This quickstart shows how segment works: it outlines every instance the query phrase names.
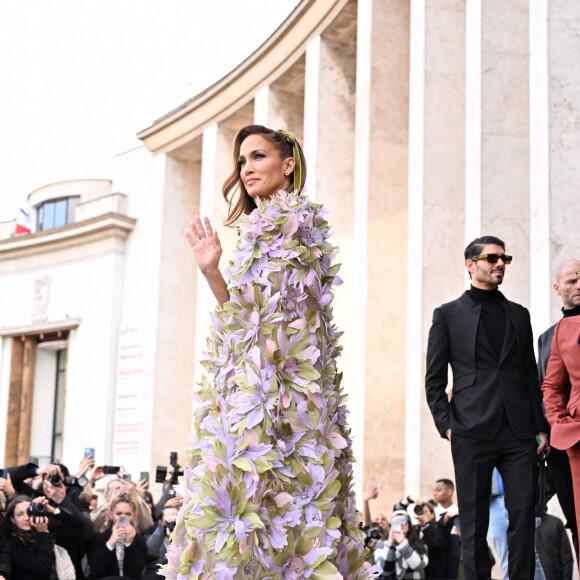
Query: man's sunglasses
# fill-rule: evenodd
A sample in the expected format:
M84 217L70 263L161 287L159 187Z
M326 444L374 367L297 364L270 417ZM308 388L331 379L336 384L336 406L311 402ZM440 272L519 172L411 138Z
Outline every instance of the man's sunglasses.
M489 263L493 264L497 263L501 259L504 264L510 264L513 257L510 255L503 254L501 255L495 254L483 254L470 258L472 261L485 260Z

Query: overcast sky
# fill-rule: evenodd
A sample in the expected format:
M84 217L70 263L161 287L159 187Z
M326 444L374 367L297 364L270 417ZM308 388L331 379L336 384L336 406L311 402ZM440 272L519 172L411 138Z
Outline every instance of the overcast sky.
M29 193L38 187L57 181L82 178L112 178L113 156L140 144L135 135L155 120L220 78L262 44L297 5L297 0L0 0L0 221L13 219Z

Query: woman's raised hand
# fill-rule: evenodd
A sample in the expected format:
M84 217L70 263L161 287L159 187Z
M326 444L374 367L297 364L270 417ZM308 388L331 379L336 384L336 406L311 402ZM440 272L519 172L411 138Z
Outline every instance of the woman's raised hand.
M201 272L205 275L213 270L218 269L219 262L222 252L222 247L217 232L212 229L209 219L205 217L202 223L200 216L195 216L195 220L190 223L190 227L186 232L186 236L192 248L196 262Z

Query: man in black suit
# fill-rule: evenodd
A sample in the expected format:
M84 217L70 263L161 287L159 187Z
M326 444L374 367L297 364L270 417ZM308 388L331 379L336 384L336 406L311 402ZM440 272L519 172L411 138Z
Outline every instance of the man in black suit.
M579 554L578 537L574 499L572 477L568 456L566 452L553 447L545 460L556 491L560 505L567 521L567 526L571 531L573 543L577 559ZM577 273L580 269L580 260L571 259L561 264L556 271L554 290L562 299L562 312L564 317L580 315L580 290L578 286L578 277ZM539 336L538 342L538 374L540 386L544 380L556 323Z
M491 576L489 553L486 539L493 467L497 467L502 476L509 519L508 538L510 580L531 580L534 576L534 501L537 465L537 455L547 443L533 347L532 329L527 309L506 299L498 290L512 257L506 255L504 241L492 236L485 236L472 241L465 250L465 265L472 281L471 288L459 298L435 309L427 348L426 395L436 426L442 437L451 440L461 524L465 580L489 580ZM447 397L448 364L453 371L453 387L451 399Z

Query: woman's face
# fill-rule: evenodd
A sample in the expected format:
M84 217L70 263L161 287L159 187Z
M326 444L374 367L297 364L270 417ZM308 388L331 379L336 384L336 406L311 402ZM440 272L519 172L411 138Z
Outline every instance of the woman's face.
M27 513L27 509L30 504L27 500L19 503L15 506L14 512L11 518L12 523L19 529L22 530L27 531L31 530L31 526L30 519Z
M111 512L112 517L114 525L117 526L120 516L129 516L129 521L130 523L133 515L132 508L130 504L126 502L118 502L115 506Z
M423 514L416 514L416 518L420 525L423 526L435 520L435 516L434 512L432 512L427 508L425 508Z
M261 198L268 199L278 191L289 187L290 179L284 172L291 173L294 167L294 158L281 159L278 147L259 134L249 135L242 143L238 160L239 164L240 178L248 194L254 199Z

